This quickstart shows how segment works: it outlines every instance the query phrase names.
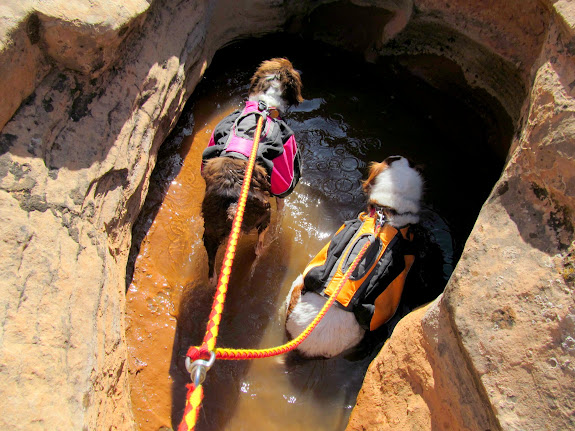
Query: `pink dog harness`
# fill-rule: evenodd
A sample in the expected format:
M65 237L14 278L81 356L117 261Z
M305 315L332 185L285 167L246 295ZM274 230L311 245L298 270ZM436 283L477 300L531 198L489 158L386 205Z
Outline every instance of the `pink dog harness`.
M257 161L265 167L270 178L271 192L274 196L284 197L292 192L301 175L300 156L293 132L281 118L272 118L267 114L265 127L260 138ZM253 140L258 118L266 109L265 104L247 100L242 111L236 111L225 118L217 125L203 154L203 162L215 157L234 157L247 160L251 152Z

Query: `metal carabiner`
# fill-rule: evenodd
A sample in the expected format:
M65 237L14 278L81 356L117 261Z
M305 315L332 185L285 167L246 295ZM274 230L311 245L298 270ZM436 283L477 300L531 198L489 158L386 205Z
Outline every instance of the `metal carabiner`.
M376 219L376 226L383 226L383 225L385 221L385 214L383 208L380 207L376 209L377 218Z
M258 103L258 110L260 113L264 118L264 120L268 118L267 117L269 114L268 106L267 105L264 101L260 100Z
M195 360L192 364L190 357L187 355L185 363L186 369L190 374L193 382L196 387L202 384L206 377L207 371L211 368L215 361L216 357L215 353L212 351L210 351L210 358L208 361L200 359Z

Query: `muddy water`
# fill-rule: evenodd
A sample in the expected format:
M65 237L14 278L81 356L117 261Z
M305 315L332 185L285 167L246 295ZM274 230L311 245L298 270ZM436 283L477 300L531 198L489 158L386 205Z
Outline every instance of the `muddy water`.
M310 42L278 38L243 42L220 51L196 90L173 135L162 147L146 204L134 233L134 253L128 274L133 275L127 293L128 336L133 409L141 430L175 429L181 419L188 376L182 363L188 346L201 343L214 290L208 286L206 255L202 244L203 222L199 211L204 185L199 173L201 154L217 121L242 103L254 65L271 56L288 56L302 72L305 102L287 116L288 123L294 130L303 155L303 177L280 214L274 209L272 227L264 254L257 259L254 253L256 235L244 236L239 245L218 338L218 346L254 348L279 345L285 341L281 305L293 280L344 220L355 216L365 203L360 187L370 161L401 153L423 166L426 180L425 207L422 221L425 250L419 272L412 279L396 318L348 355L328 360L301 360L295 355L250 361L218 361L208 374L198 430L344 430L368 364L400 318L412 308L436 297L442 291L480 208L501 171L502 155L509 140L509 122L473 107L471 93L459 98L440 92L405 72L396 64L367 65L350 56Z

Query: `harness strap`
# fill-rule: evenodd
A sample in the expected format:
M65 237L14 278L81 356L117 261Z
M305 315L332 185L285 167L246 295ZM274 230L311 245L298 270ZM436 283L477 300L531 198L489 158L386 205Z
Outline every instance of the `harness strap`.
M346 221L334 235L331 240L312 260L303 272L305 286L302 293L312 291L326 298L331 296L338 285L351 262L355 259L359 251L365 244L368 248L357 267L337 296L336 306L346 311L354 313L359 324L363 327L372 330L383 322L395 312L396 305L401 295L407 273L413 262L414 256L411 240L413 236L409 231L410 225L400 228L394 227L386 217L387 211L381 207L370 207L368 212L363 212L355 219ZM381 227L378 231L375 226L375 217ZM391 304L387 305L383 298L388 298ZM391 290L382 296L386 289ZM392 296L391 291L395 292Z
M266 104L261 100L256 107L247 102L242 111L235 120L231 128L224 146L224 150L221 156L239 158L244 160L248 160L254 142L255 136L254 139L241 137L236 133L239 123L249 115L253 114L257 116L263 117L263 122L265 122L265 128L261 131L260 136L265 138L270 132L272 126L272 122L268 120L268 116L271 118L278 118L273 115L275 114L270 113ZM273 113L278 113L277 109L271 108Z

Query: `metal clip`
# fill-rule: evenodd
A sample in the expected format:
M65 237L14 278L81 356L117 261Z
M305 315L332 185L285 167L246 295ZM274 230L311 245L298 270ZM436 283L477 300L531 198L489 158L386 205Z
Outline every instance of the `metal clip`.
M187 370L190 374L193 382L196 387L197 387L203 383L206 377L207 371L211 368L215 361L216 357L214 352L210 351L210 358L208 361L200 359L196 360L192 363L190 357L186 357L185 365Z
M266 103L263 101L261 99L258 103L258 110L261 112L266 112L267 114L268 108L268 107Z
M260 100L258 104L258 110L260 111L260 115L264 118L264 121L266 121L268 116L270 112L266 103L265 102Z
M385 214L383 208L377 208L376 211L377 216L376 223L374 223L378 226L382 226L384 224L385 220Z

